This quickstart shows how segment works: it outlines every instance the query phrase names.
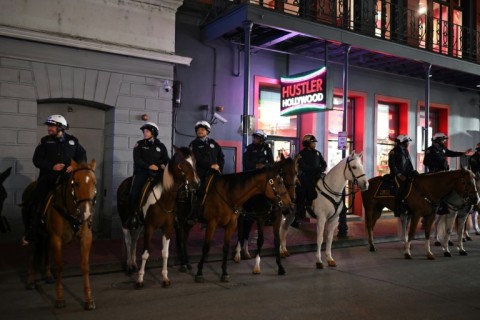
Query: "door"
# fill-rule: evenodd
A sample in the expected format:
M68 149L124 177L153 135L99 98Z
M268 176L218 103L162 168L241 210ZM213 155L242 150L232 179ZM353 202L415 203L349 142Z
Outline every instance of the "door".
M48 116L54 114L59 114L65 117L69 126L67 133L72 135L78 138L80 144L85 148L87 155L87 161L90 162L94 159L96 160L96 167L95 174L97 178L97 199L93 224L95 231L101 230L101 223L103 220L103 214L101 209L103 205L103 169L104 147L104 137L105 111L100 109L86 106L68 103L47 103L43 104L38 104L37 117L37 140L39 140L48 133L44 123Z

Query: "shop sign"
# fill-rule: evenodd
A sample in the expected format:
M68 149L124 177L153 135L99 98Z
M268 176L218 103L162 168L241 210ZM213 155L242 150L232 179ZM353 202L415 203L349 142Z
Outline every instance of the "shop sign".
M309 72L281 78L281 109L280 114L283 116L288 116L303 113L325 111L327 110L326 103L326 67Z

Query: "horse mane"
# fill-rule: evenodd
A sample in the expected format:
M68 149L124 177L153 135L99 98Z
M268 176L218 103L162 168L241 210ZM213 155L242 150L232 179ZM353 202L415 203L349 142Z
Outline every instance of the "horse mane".
M195 167L193 160L193 154L191 150L187 147L178 147L173 145L175 152L172 157L169 161L164 171L162 184L166 191L172 188L175 182L174 177L175 169L175 165L182 159L192 159L191 165Z

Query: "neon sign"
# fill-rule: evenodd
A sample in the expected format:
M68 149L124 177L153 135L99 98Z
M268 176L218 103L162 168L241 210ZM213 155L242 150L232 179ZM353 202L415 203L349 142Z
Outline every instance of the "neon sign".
M281 108L280 115L287 116L309 112L317 112L327 110L326 101L326 67L307 73L281 78Z

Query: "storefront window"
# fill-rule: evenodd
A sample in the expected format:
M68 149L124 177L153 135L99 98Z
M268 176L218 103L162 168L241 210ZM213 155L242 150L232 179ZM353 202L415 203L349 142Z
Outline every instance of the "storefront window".
M399 133L398 130L399 125L398 122L398 105L379 103L377 107L377 159L376 163L378 175L383 175L389 173L388 158L389 151L394 147L394 140Z
M327 112L327 137L328 143L327 166L328 170L330 169L343 159L342 150L338 150L338 133L343 131L343 113L344 115L343 101L342 97L335 96L333 99L333 109ZM354 129L353 122L348 120L354 119L353 110L353 100L349 99L348 101L347 120L347 145L346 154L348 155L351 151L353 133Z
M418 117L418 122L419 126L417 132L417 171L422 172L423 170L424 149L425 143L425 135L423 129L425 126L425 108L421 106ZM439 114L437 110L430 109L429 112L428 135L428 145L431 145L431 139L433 134L439 131L438 129L439 125Z

